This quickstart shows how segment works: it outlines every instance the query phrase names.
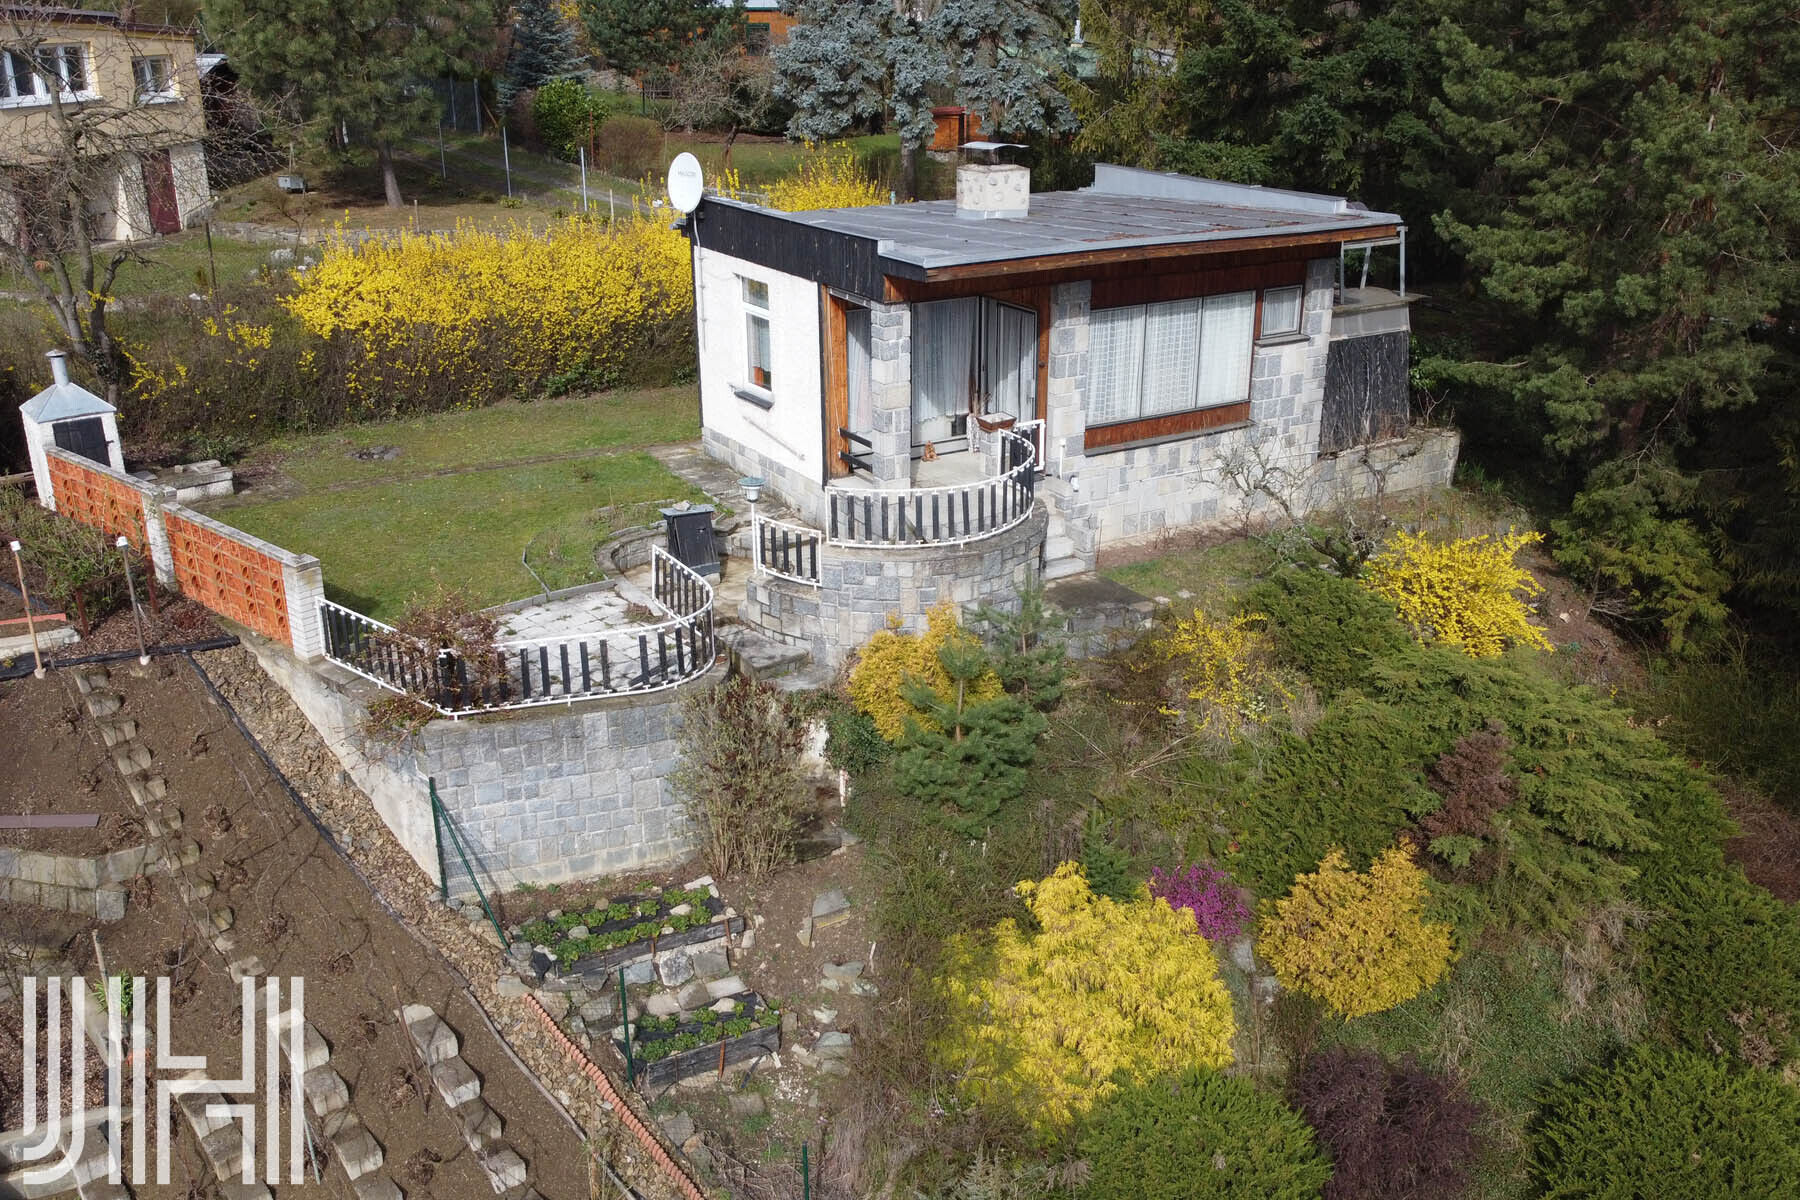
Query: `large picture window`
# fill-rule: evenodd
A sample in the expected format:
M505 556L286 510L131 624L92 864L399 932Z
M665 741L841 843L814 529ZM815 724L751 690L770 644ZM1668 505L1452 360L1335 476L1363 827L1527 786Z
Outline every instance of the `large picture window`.
M1256 309L1253 290L1200 298L1094 310L1090 322L1090 349L1086 415L1089 427L1131 422L1247 401Z

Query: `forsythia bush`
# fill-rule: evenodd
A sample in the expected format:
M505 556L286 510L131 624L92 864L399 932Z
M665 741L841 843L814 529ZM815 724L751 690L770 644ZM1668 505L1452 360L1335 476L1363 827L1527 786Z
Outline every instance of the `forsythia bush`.
M1540 594L1543 589L1529 572L1514 563L1518 550L1543 539L1540 533L1514 531L1496 540L1484 535L1438 544L1424 534L1398 533L1366 566L1364 580L1368 587L1394 603L1404 621L1421 637L1457 646L1473 657L1493 657L1512 644L1552 648L1541 630L1529 623L1525 599Z
M1147 898L1125 904L1094 895L1075 863L1065 863L1043 881L1018 885L1040 931L1029 934L1009 919L996 926L991 949L960 938L952 942L943 978L949 1014L932 1047L938 1062L958 1075L968 1100L1010 1112L1048 1142L1095 1104L1119 1089L1115 1078L1143 1078L1192 1066L1222 1067L1231 1061L1232 1007L1207 941L1196 936L1193 914Z
M827 147L803 159L797 171L768 185L763 194L768 207L786 211L797 211L870 206L884 203L888 197L877 181L867 174L848 146L839 143ZM738 197L746 190L735 170L728 170L718 179L717 190L727 196Z
M861 651L849 674L848 688L853 705L873 721L877 731L890 742L897 741L906 731L909 717L927 732L942 729L931 716L906 700L901 687L908 679L927 687L944 702L954 702L956 684L940 661L939 651L947 642L976 645L976 637L960 626L955 605L947 599L928 612L926 632L917 636L892 628L876 633ZM962 699L964 706L994 699L1004 694L999 677L990 670L964 686Z
M343 238L327 246L321 262L302 275L285 305L310 332L329 342L350 342L347 388L374 412L397 396L449 384L483 400L565 379L601 385L622 374L638 356L685 332L694 305L687 243L663 221L632 217L611 226L572 218L541 232L522 226L496 231L462 227L452 234L410 234L358 243Z
M1331 850L1314 873L1297 877L1289 896L1276 902L1260 923L1259 947L1283 985L1315 997L1346 1018L1393 1008L1436 983L1447 967L1451 955L1450 926L1425 922L1422 909L1426 876L1403 848L1391 848L1378 857L1366 874L1353 871L1341 850Z
M1241 614L1228 621L1216 621L1197 610L1189 617L1177 621L1154 644L1155 655L1174 667L1185 696L1184 712L1201 731L1234 742L1248 725L1267 723L1272 713L1271 701L1285 694L1267 669L1268 647L1266 636L1257 629L1263 618L1257 614Z

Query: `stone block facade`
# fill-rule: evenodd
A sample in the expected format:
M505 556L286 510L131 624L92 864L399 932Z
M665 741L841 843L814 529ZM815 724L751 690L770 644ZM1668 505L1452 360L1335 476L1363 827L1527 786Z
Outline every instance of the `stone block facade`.
M999 534L962 546L870 547L821 546L818 588L760 573L748 579L741 618L777 640L807 648L818 662L834 669L894 617L910 632L922 631L927 611L946 598L966 607L985 603L998 607L1016 604L1019 594L1037 578L1049 517L1041 504L1023 522Z

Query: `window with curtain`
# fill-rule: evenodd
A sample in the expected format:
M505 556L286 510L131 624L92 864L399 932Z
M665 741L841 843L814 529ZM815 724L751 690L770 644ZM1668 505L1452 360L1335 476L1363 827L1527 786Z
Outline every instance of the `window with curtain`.
M870 341L871 337L871 316L868 308L852 307L846 311L846 370L848 427L854 433L867 437L873 432L874 421L871 385Z
M771 390L773 386L769 295L768 284L742 277L742 296L746 322L746 362L750 383L759 388Z
M950 417L967 411L973 379L976 321L979 301L973 297L915 304L913 312L912 361L914 445L949 437Z
M1241 402L1247 400L1256 311L1255 292L1248 291L1201 298L1093 310L1090 319L1089 377L1084 411L1090 428Z
M1302 288L1298 286L1265 289L1264 295L1261 336L1270 337L1296 334L1299 330L1302 305Z

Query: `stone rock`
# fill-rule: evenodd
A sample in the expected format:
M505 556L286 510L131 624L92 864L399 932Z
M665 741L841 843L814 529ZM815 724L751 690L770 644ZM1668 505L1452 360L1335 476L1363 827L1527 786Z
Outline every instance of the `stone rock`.
M346 1108L349 1103L349 1090L346 1081L334 1070L327 1066L306 1071L303 1076L303 1087L307 1102L316 1116L323 1118Z
M864 964L859 961L842 963L826 963L823 968L823 973L826 978L847 982L858 978L863 974Z
M357 1200L404 1200L404 1192L386 1175L367 1174L352 1182L352 1191ZM222 1200L233 1200L228 1196L224 1196Z
M683 903L673 907L668 910L668 915L673 916L685 916L689 914L693 911L693 906L689 903Z
M863 979L852 980L849 986L852 994L861 997L873 997L878 995L879 989L874 983Z
M710 891L714 888L714 879L709 873L691 881L684 885L684 890L693 891L704 887Z
M797 1031L797 1015L791 1010L782 1012L781 1023L783 1037L790 1037Z
M488 1176L495 1194L508 1192L525 1184L527 1176L527 1167L521 1156L512 1148L502 1145L477 1156L477 1161Z
M829 1025L834 1022L838 1014L837 1010L827 1007L811 1009L813 1017L822 1025Z
M725 976L730 970L728 959L724 952L715 950L696 953L691 958L693 976L703 980L711 980Z
M508 974L500 977L496 985L496 994L503 999L522 998L529 990L524 981L513 975Z
M658 967L658 974L664 986L674 988L694 978L697 972L697 963L685 953L675 952L664 956Z
M1256 969L1253 938L1243 935L1231 943L1230 953L1232 961L1239 970L1247 974L1253 973Z
M656 972L653 964L648 958L627 965L624 969L624 977L627 985L638 985L651 983L655 980Z
M694 1136L696 1129L693 1118L684 1111L679 1111L662 1119L660 1123L663 1131L670 1141L679 1146Z
M560 1021L567 1015L570 1005L569 997L566 992L539 992L538 998L553 1020Z
M337 1159L348 1177L354 1181L380 1167L384 1158L381 1146L363 1125L357 1124L347 1126L330 1138Z
M712 1001L703 982L692 982L682 988L677 994L678 1002L683 1011L693 1011L707 1006Z
M811 918L815 929L830 926L848 919L851 905L842 889L832 889L815 896L811 911Z
M762 1115L766 1112L766 1102L761 1094L754 1092L739 1092L731 1095L729 1099L729 1108L732 1115L739 1117L752 1117Z
M755 944L755 930L746 930L741 934L740 941L740 947L744 950L749 950L753 948Z
M675 995L669 992L662 991L652 994L647 1000L645 1006L647 1012L653 1017L665 1017L677 1015L681 1010L681 1006Z
M713 1164L713 1152L702 1144L694 1146L691 1150L684 1150L692 1163L701 1171L711 1171Z
M546 920L553 923L560 919L564 915L562 909L551 909L546 914Z
M479 1153L485 1150L501 1136L502 1123L499 1117L485 1101L475 1100L463 1107L457 1114L460 1121L463 1138L472 1151Z
M498 930L489 922L484 919L478 922L472 922L470 926L471 932L497 949L504 949L506 944Z
M825 1059L820 1062L819 1069L822 1073L834 1076L846 1076L850 1073L848 1064L840 1059Z
M710 1007L712 1011L721 1015L731 1015L739 1002L728 996L715 1001Z
M590 930L585 924L572 926L567 932L566 936L568 940L577 940L585 938L590 935Z
M797 939L803 947L811 947L813 936L813 920L809 917L804 919L797 932Z
M473 923L485 920L485 913L479 905L474 903L463 903L459 909L459 915L466 921Z
M404 1006L399 1015L426 1065L430 1066L457 1055L460 1049L458 1036L435 1012L425 1005L412 1004Z
M709 995L715 999L731 996L746 990L744 983L738 975L733 974L707 983L706 987Z
M608 1021L616 1015L616 999L607 995L601 995L588 1000L579 1006L579 1015L583 1020L591 1023Z
M848 1055L852 1042L852 1037L849 1033L838 1031L831 1031L820 1034L813 1051L822 1058L844 1057Z

